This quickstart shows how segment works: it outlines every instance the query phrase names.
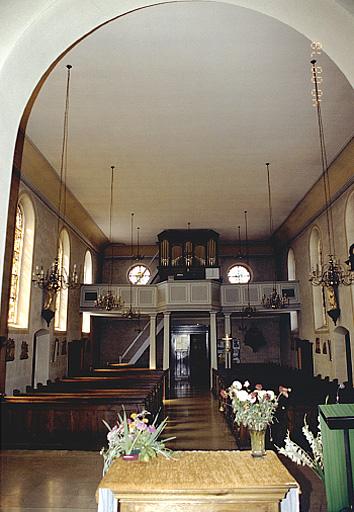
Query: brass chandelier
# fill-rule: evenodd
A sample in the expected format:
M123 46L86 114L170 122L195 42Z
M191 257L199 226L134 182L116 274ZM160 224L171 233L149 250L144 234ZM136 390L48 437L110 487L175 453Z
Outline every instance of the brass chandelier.
M276 270L274 270L274 274L273 287L272 292L268 296L264 294L262 298L262 305L267 309L282 309L288 306L290 300L285 296L280 296L276 288ZM268 195L269 215L269 228L270 240L273 232L273 224L272 203L271 192L270 173L269 169L270 163L268 162L266 163L267 175Z
M97 299L95 303L95 307L99 309L103 309L107 311L116 310L122 310L124 302L120 296L113 295L112 286L113 264L113 254L112 231L112 224L113 202L114 171L115 167L111 165L110 199L109 216L109 239L111 246L111 254L109 268L109 273L108 288L103 294L99 294Z
M328 170L328 164L322 116L321 107L321 100L322 92L318 86L322 81L322 68L316 64L317 60L311 60L312 72L312 80L314 87L312 92L313 100L313 104L316 108L320 147L323 187L325 204L327 231L329 250L328 261L321 266L317 265L311 272L309 278L310 282L315 286L322 286L328 288L335 288L341 285L349 286L354 280L354 270L344 268L335 254L335 248L333 219L331 203L332 203L329 177Z
M72 289L80 286L76 263L73 266L72 271L68 273L63 264L62 250L60 242L60 228L65 224L66 210L66 189L68 142L69 112L70 81L72 65L66 65L67 70L66 93L64 119L63 136L61 153L60 174L57 214L57 239L56 256L48 269L45 271L43 265L36 265L32 278L33 285L45 291L53 298L57 292L68 288ZM54 300L50 300L51 305Z

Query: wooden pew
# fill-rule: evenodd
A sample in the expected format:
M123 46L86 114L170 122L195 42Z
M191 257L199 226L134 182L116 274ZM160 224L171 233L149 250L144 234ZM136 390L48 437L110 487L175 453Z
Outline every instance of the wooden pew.
M147 369L143 371L132 372L127 370L116 375L91 376L63 379L47 386L41 386L30 393L4 397L0 402L3 447L31 448L98 449L104 445L107 431L101 419L103 419L113 426L123 406L128 414L146 409L150 411L154 417L162 407L165 372L157 371L150 373Z

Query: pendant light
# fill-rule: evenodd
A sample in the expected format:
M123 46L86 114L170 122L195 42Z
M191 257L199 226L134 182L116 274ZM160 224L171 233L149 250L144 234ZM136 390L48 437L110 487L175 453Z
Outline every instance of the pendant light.
M103 309L107 311L116 310L121 310L124 304L124 302L120 296L114 295L112 288L113 266L113 252L112 229L113 201L114 173L115 166L111 166L110 194L109 221L109 240L111 247L111 255L109 263L109 271L108 288L103 294L99 294L95 304L95 307L99 309Z
M262 304L265 308L270 309L282 309L286 307L289 303L289 299L285 296L280 296L277 291L276 284L276 271L274 268L274 275L272 292L268 296L264 294L262 298ZM266 165L267 175L268 195L269 217L269 239L270 241L273 233L273 222L272 205L271 190L270 173L269 168L270 164L269 162L264 165ZM275 261L274 264L275 267Z

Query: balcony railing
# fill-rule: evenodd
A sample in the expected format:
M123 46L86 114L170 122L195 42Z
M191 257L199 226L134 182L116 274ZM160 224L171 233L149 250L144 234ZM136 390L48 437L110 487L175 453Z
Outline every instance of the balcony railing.
M167 281L153 285L139 286L133 286L131 291L129 285L112 285L111 289L114 294L121 297L128 308L130 304L130 290L132 294L132 308L139 310L141 314L155 314L161 312L186 311L203 311L233 313L241 312L243 307L248 304L248 285L230 284L221 284L216 281L208 280L192 281ZM278 281L275 286L276 290L281 297L286 296L289 304L285 309L269 310L262 305L263 295L268 296L272 293L274 286L273 282L265 282L249 283L249 299L251 305L263 312L269 311L279 313L293 311L301 309L299 290L299 283L295 281ZM120 316L120 311L107 311L96 308L95 303L99 294L104 294L108 288L108 284L100 284L82 285L81 289L80 306L81 311L87 311L93 314Z

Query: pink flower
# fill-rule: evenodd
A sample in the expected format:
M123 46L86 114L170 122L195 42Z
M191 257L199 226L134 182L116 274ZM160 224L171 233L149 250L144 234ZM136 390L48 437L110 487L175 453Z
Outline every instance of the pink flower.
M291 390L291 388L283 387L285 386L280 385L279 388L279 393L283 395L284 395L287 399L289 395L288 394Z
M228 398L228 393L223 389L221 390L220 391L220 396L224 399Z
M256 384L255 388L258 390L262 390L263 387L262 384Z
M148 428L147 429L149 433L153 433L157 431L156 430L155 426L151 425L150 425L146 427Z
M141 421L137 421L135 422L136 424L136 428L141 431L144 430L146 430L147 426L146 423L145 423Z

